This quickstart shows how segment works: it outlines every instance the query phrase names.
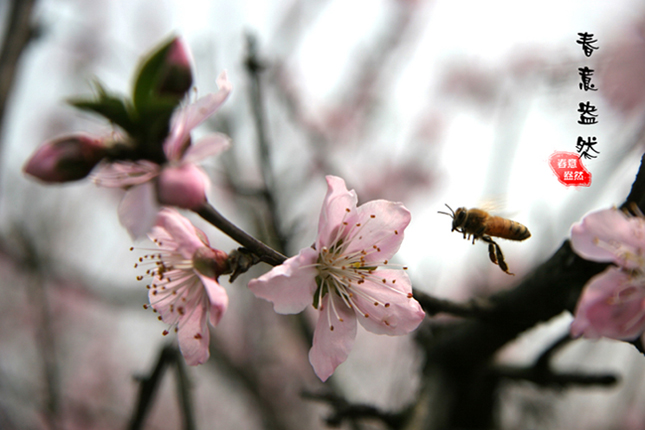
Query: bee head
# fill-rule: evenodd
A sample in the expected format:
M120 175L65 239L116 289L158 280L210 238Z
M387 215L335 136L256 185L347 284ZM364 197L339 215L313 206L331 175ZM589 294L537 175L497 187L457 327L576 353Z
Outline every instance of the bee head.
M446 204L445 205L450 211L450 213L439 211L437 212L443 214L450 216L453 220L452 225L452 231L461 231L460 228L465 224L467 217L468 213L466 208L462 207L457 209L457 212L453 211L451 207Z
M452 229L451 231L456 231L454 230L460 231L459 228L464 226L466 222L468 216L468 212L466 208L464 207L460 207L462 208L458 208L454 214L453 218Z

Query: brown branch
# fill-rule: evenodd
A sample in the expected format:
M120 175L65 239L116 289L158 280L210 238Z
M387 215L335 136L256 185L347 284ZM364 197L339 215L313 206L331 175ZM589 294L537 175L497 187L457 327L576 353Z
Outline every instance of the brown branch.
M281 264L288 258L250 235L232 223L224 217L214 208L207 203L199 209L194 211L200 216L227 235L242 245L265 262L273 266Z

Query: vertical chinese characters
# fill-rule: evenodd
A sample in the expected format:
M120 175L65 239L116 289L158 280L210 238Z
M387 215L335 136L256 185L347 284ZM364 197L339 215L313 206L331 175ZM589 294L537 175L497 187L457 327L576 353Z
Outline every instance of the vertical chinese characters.
M597 144L597 136L587 136L586 140L583 136L577 136L576 150L580 158L591 159L597 158L597 156L589 152L592 151L596 154L600 152L593 147ZM598 117L597 108L589 101L579 103L577 112L580 114L578 124L586 126L589 125L594 125L598 123ZM578 72L580 77L579 89L583 91L597 91L597 88L592 81L594 70L586 66L578 68ZM592 34L586 32L582 33L578 33L579 38L576 42L581 45L583 51L586 57L590 57L598 47L594 45L597 41Z

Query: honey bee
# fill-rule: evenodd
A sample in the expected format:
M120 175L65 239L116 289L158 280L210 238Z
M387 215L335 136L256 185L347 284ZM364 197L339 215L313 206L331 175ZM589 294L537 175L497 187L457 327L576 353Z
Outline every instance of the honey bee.
M517 241L522 241L528 239L531 235L527 227L520 223L498 216L494 216L483 210L475 208L469 209L462 207L454 211L446 204L451 213L440 211L438 213L445 214L449 216L453 219L451 231L457 231L463 234L464 239L470 240L472 236L472 243L479 239L488 243L489 258L495 264L499 265L500 269L510 275L515 275L509 271L500 247L491 237L497 237Z

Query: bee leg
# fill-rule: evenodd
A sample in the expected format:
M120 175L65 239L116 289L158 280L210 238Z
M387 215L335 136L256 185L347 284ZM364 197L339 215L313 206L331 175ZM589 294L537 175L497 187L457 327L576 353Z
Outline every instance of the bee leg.
M490 260L495 264L499 266L501 270L510 275L515 275L508 271L508 266L505 261L502 251L498 244L488 236L482 236L482 240L486 241L490 245L488 246L489 256Z
M496 256L495 247L492 243L489 243L488 247L489 257L491 261L495 264L499 264L498 263Z

